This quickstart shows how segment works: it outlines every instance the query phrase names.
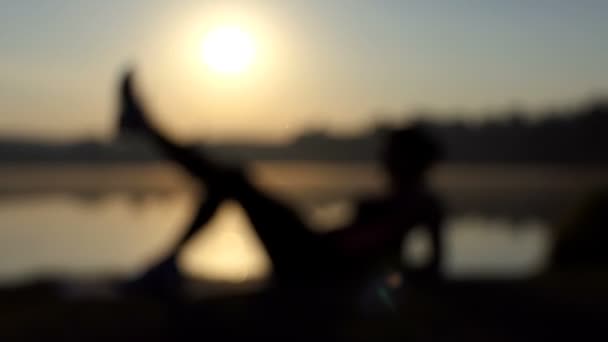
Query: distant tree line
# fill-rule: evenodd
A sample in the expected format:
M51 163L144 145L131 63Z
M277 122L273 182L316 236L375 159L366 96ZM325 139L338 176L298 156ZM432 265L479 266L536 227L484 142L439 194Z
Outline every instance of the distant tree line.
M596 100L578 108L549 115L543 115L547 119L536 121L525 121L521 119L522 115L511 115L507 120L487 122L483 124L473 125L464 122L442 123L420 120L416 123L429 132L444 148L444 160L451 162L564 163L584 163L595 164L608 162L608 100ZM279 145L245 143L201 144L201 148L220 159L237 160L304 160L333 161L371 161L375 159L384 139L393 128L389 125L380 125L359 136L338 137L321 131L304 132L287 144ZM123 121L119 126L119 137L110 143L89 141L72 144L49 144L27 141L0 139L0 162L137 162L158 161L161 157L157 152L138 137L137 129Z

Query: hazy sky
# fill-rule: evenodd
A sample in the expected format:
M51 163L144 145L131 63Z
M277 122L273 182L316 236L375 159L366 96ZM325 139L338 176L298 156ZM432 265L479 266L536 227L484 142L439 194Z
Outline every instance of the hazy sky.
M472 1L456 0L434 1L288 1L162 1L158 0L102 1L0 0L0 133L54 138L105 137L112 132L116 109L115 87L121 71L129 65L137 66L139 84L157 118L182 137L218 138L243 134L269 139L285 137L304 127L313 126L347 131L359 128L381 117L394 119L418 108L438 109L443 117L479 117L485 112L516 105L539 107L568 104L608 90L608 0L550 1ZM219 25L238 25L251 34L257 49L256 59L243 74L223 77L208 70L202 61L200 49L205 31Z

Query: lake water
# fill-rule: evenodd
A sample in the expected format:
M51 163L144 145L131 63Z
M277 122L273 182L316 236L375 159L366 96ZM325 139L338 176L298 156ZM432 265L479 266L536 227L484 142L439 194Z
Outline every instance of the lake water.
M192 211L192 201L198 190L180 171L170 166L159 164L134 166L59 166L25 165L0 167L0 282L14 282L45 275L135 274L160 255L177 237ZM533 275L546 267L552 244L552 224L563 211L590 189L608 184L604 170L578 170L541 167L473 166L450 165L441 167L430 176L433 186L445 201L449 214L446 224L446 273L452 277L523 277ZM330 229L348 221L353 198L381 192L383 181L381 174L373 165L363 164L353 165L321 163L266 163L255 165L253 175L261 187L294 205L304 218L320 230ZM264 278L271 270L268 258L240 208L228 202L205 231L187 246L180 259L181 267L190 275L234 281ZM410 236L411 252L407 260L419 259L425 250L424 234Z

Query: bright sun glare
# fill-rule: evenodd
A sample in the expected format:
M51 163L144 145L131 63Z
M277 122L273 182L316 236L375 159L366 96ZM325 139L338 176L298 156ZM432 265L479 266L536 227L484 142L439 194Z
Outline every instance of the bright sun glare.
M213 71L224 74L237 74L243 72L250 66L253 61L255 53L255 49L254 42L249 33L238 27L232 26L225 26L216 28L208 32L203 39L202 48L202 55L204 63Z

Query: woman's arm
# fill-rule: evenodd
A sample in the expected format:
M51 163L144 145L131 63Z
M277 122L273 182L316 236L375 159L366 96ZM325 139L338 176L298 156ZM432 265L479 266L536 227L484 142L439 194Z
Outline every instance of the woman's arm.
M423 224L430 234L431 250L432 252L430 261L422 270L424 275L427 275L433 279L439 280L442 276L442 272L441 267L444 262L444 240L443 217L444 219L443 209L438 199L437 199L431 194L427 201L427 205L425 211L425 218Z
M431 241L433 254L428 268L430 272L439 277L441 276L441 266L443 262L444 251L443 250L442 235L442 230L441 226L442 222L442 217L440 213L438 213L434 216L433 216L428 224L430 232L431 237Z

